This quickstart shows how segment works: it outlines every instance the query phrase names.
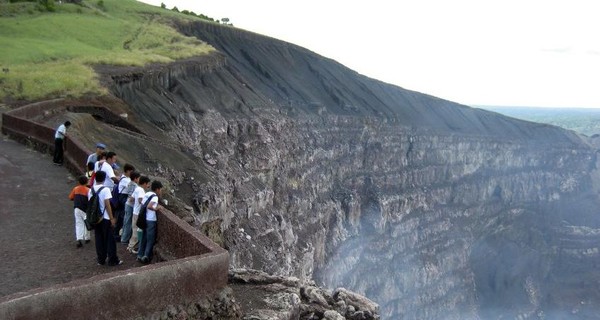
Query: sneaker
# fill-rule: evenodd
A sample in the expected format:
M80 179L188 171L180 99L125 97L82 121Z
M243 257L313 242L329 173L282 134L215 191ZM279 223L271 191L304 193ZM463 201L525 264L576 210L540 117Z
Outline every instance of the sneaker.
M143 256L145 257L142 257L141 262L145 264L146 264L150 262L149 258L147 256Z
M81 248L83 245L82 241L80 240L78 240L76 246L77 248Z
M136 261L139 262L143 262L142 258L138 256L137 258L136 256Z

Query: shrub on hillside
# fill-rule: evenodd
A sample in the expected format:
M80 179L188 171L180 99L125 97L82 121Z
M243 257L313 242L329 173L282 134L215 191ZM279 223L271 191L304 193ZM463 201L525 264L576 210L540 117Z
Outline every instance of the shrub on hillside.
M38 2L41 10L44 11L54 12L56 9L54 0L39 0Z

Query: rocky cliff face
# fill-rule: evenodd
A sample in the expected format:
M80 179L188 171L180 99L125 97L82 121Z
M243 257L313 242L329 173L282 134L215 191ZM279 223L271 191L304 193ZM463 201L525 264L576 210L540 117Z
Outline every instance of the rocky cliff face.
M372 80L307 50L292 45L231 28L207 24L180 25L181 31L207 41L221 53L151 70L125 70L111 73L114 93L128 103L139 121L149 122L178 147L195 163L194 174L181 177L173 183L193 202L199 227L209 231L230 250L232 266L262 270L275 274L311 279L330 287L343 286L359 292L380 303L383 319L539 318L584 317L598 311L600 275L595 269L600 257L597 246L600 230L596 214L599 203L595 190L596 150L574 134L554 127L525 122L474 109Z

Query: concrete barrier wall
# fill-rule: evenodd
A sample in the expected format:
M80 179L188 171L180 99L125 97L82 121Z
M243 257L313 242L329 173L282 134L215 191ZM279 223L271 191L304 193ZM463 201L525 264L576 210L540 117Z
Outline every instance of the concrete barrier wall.
M216 292L227 285L229 258L228 252L220 247L169 211L159 212L158 223L158 239L157 248L176 259L146 266L97 276L47 288L37 289L0 298L0 319L127 319L161 310L170 305L188 303ZM50 128L29 119L37 117L40 112L57 112L55 108L62 108L55 100L48 105L38 104L21 108L2 114L2 132L14 139L44 152L52 151L54 147L54 128ZM86 149L80 142L73 138L67 136L65 159L65 163L70 171L76 174L82 173L82 165L91 151Z
M47 288L12 295L0 300L0 319L128 319L162 310L169 305L178 305L193 302L200 297L216 292L227 285L228 252L224 251L219 253L210 253L200 256L195 256L97 276Z

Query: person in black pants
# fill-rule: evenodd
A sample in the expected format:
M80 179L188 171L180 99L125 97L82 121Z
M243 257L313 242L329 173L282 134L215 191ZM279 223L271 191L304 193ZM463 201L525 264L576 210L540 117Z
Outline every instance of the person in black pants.
M57 129L55 133L55 144L53 161L55 165L62 165L64 160L64 152L66 132L67 128L71 125L71 121L66 121L65 123L60 125Z
M94 192L98 193L98 197L100 210L103 214L103 220L94 228L95 232L95 240L98 265L105 265L107 262L109 266L116 266L122 264L122 262L117 255L115 239L113 235L115 226L117 221L115 216L114 216L110 205L111 191L106 187L103 184L106 177L106 173L102 171L97 171L95 178L96 184L92 187ZM92 198L92 190L90 190L88 194L88 200Z

